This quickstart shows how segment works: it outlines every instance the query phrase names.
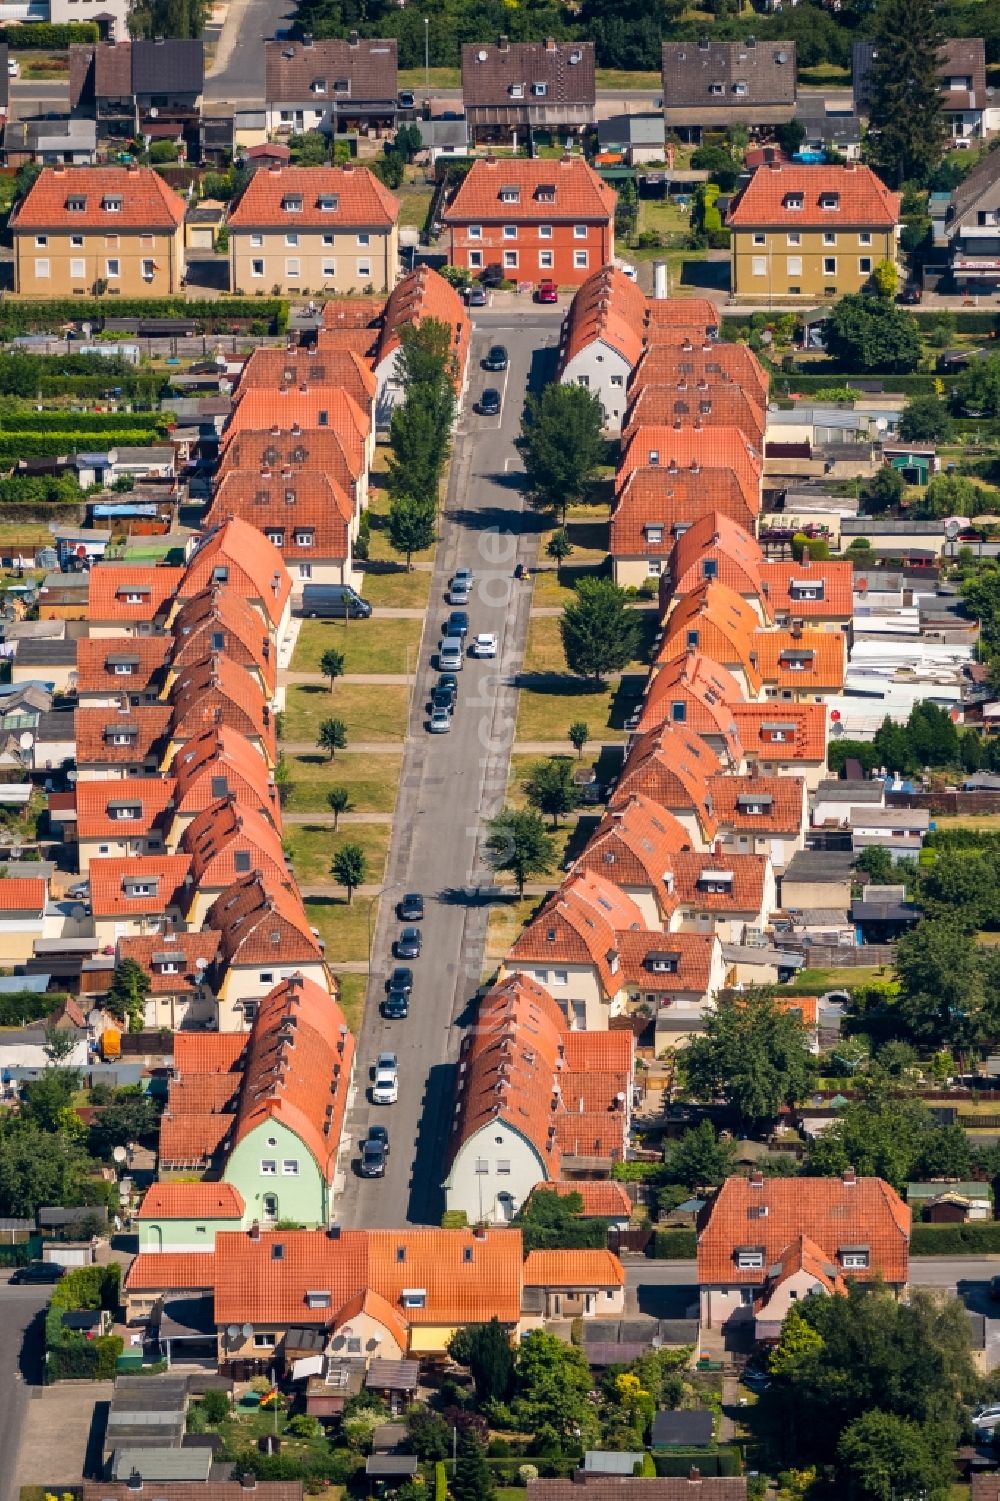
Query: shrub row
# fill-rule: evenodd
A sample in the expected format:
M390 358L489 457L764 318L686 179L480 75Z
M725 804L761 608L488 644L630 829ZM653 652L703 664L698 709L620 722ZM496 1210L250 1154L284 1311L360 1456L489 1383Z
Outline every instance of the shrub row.
M0 28L0 42L6 43L11 50L21 49L60 50L68 48L71 43L95 43L100 40L99 28L95 22L54 23L28 22Z
M38 395L43 398L69 396L84 399L99 399L112 389L120 392L122 397L151 404L166 395L170 387L169 377L162 373L150 372L139 375L131 373L125 376L107 375L44 375L39 378L33 390L17 394Z
M776 374L772 376L771 390L773 395L779 396L797 392L805 394L819 390L844 386L852 386L856 389L859 381L878 381L886 393L898 393L911 396L936 394L936 382L941 381L946 391L953 385L956 377L948 376L940 377L929 374L889 375L867 375L831 371L821 374ZM865 396L862 390L861 399Z
M34 1259L41 1246L41 1237L35 1237L24 1242L0 1246L0 1267L9 1268L24 1266Z
M0 995L0 1027L18 1027L44 1018L53 1012L67 997L53 992L41 993L25 990Z
M19 459L66 456L94 447L85 440L99 436L101 449L105 451L114 447L133 447L152 446L157 435L144 429L122 428L95 434L75 430L52 433L29 432L5 434L0 431L0 463L14 464Z
M103 434L122 430L123 424L132 430L143 430L162 436L167 431L167 417L161 413L135 412L77 412L65 410L39 412L33 411L0 413L0 432L17 433L64 433L70 430L81 433Z
M287 327L289 308L288 300L276 298L220 298L216 300L154 299L65 299L19 301L5 300L0 311L0 335L7 337L32 331L47 330L68 322L87 321L102 327L105 319L189 319L210 331L225 328L235 320L267 320L277 334Z
M119 1298L120 1266L113 1264L106 1266L88 1266L68 1272L55 1287L45 1318L46 1381L52 1382L64 1379L91 1379L110 1380L114 1378L118 1358L125 1347L122 1338L117 1336L101 1336L89 1340L82 1332L66 1329L61 1318L66 1311L106 1309L113 1312L117 1309Z
M692 1260L696 1255L697 1236L694 1228L658 1229L654 1235L652 1245L652 1255L654 1259L675 1260Z
M741 1475L740 1452L734 1447L723 1447L716 1450L694 1449L678 1449L665 1453L655 1453L653 1456L657 1477L687 1477L692 1467L697 1468L703 1477L732 1477Z
M989 311L958 311L953 314L955 321L956 333L1000 335L1000 315ZM733 329L749 327L750 315L744 312L723 314L720 324L721 332L727 338ZM942 314L940 309L910 309L919 322L936 320ZM773 321L777 321L782 315L775 313Z
M910 1251L913 1256L974 1255L994 1254L1000 1252L1000 1220L975 1223L934 1225L930 1224L914 1225L911 1232Z

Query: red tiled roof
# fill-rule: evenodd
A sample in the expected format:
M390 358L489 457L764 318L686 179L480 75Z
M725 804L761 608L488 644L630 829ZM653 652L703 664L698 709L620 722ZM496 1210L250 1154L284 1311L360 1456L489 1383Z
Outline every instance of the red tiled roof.
M408 1345L408 1332L406 1323L401 1313L380 1294L367 1289L352 1296L336 1313L331 1321L331 1327L335 1330L341 1330L354 1319L363 1315L369 1317L388 1330L400 1348L405 1351ZM333 1351L342 1348L342 1343L335 1339L332 1344Z
M430 1229L368 1230L369 1285L399 1308L403 1290L416 1287L426 1289L426 1305L421 1309L406 1309L403 1315L411 1325L460 1324L484 1322L496 1317L502 1325L513 1325L519 1321L523 1252L520 1231L490 1228L482 1240L471 1231ZM471 1262L464 1259L469 1247L472 1253Z
M746 345L691 339L685 331L672 336L668 330L651 331L647 347L635 368L628 385L629 400L633 400L643 386L687 380L693 386L704 380L713 383L728 378L742 386L759 406L766 407L770 382L759 361Z
M654 298L647 301L647 338L651 343L668 331L676 331L690 336L693 331L703 335L719 330L719 310L710 299L697 297L675 297L671 298Z
M668 917L677 904L670 900L664 878L673 854L690 846L690 837L673 815L656 803L635 793L606 815L571 868L573 872L583 870L603 878L626 890L653 890L662 917Z
M310 431L332 429L341 439L358 477L364 471L366 464L366 442L371 430L370 411L362 409L343 388L310 386L305 389L280 387L275 390L252 387L237 398L221 440L223 453L239 433L276 429L297 436Z
M756 631L753 642L762 681L782 687L806 689L817 692L839 693L843 686L846 663L846 639L840 632L807 628L799 632L790 630ZM804 666L791 665L803 661Z
M206 915L205 924L220 930L222 959L228 964L255 965L278 962L284 965L302 963L320 963L322 956L318 942L310 927L299 895L282 886L270 885L255 874L237 880L218 897Z
M597 1181L578 1181L539 1184L533 1190L529 1198L549 1192L565 1197L578 1193L584 1202L577 1215L583 1218L616 1218L631 1217L633 1207L631 1199L621 1183L610 1179Z
M784 1250L778 1259L777 1270L771 1268L768 1275L768 1296L780 1283L801 1270L813 1277L831 1294L843 1294L847 1292L847 1284L840 1271L808 1236L802 1235L795 1238Z
M625 1275L621 1260L609 1250L536 1250L529 1252L525 1259L523 1276L525 1287L562 1288L580 1289L591 1288L616 1289L624 1286Z
M90 571L88 618L92 623L109 621L121 624L148 623L165 614L177 591L183 572L178 567L134 565L100 562Z
M95 918L127 917L162 914L172 907L185 906L184 889L190 871L190 858L186 855L168 855L119 858L93 858L89 865L91 907ZM148 895L130 894L129 888L132 882L149 884L152 888Z
M202 1182L198 1183L155 1183L148 1189L136 1214L136 1219L242 1219L245 1208L243 1197L235 1186L223 1182L215 1183Z
M218 487L207 519L210 523L231 515L239 516L273 534L280 533L281 541L276 544L287 562L316 558L343 561L350 553L349 529L354 518L354 505L348 494L337 481L320 470L306 469L295 471L287 480L273 473L266 480L256 471L234 469L227 473ZM295 539L306 532L312 540L308 544Z
M246 1033L200 1033L178 1032L174 1039L174 1055L175 1075L182 1079L192 1075L228 1072L235 1069L243 1054L247 1041Z
M224 653L216 651L208 660L182 668L171 685L170 697L173 708L172 733L174 738L186 740L216 726L227 725L250 740L259 740L271 762L276 761L277 745L275 721L267 696L254 677Z
M779 611L795 617L851 620L853 612L853 565L847 561L825 560L803 564L777 561L764 563L761 571L762 579L772 611ZM812 585L822 583L822 598L816 600L804 599L799 591L794 599L790 592L793 584Z
M621 958L623 982L643 992L657 991L691 993L702 996L706 995L712 976L712 962L718 940L713 933L653 932L649 933L628 933L621 936ZM649 965L653 955L669 954L676 962L672 970L652 969Z
M786 776L738 776L727 774L711 778L711 789L715 810L720 827L744 833L780 834L786 836L799 835L805 823L805 783L801 778ZM750 806L760 806L764 811L757 813L749 811Z
M779 1261L788 1246L800 1236L807 1236L835 1266L844 1247L866 1247L869 1251L869 1268L848 1273L864 1282L880 1276L894 1286L907 1282L910 1210L888 1184L877 1178L858 1178L854 1183L831 1177L765 1178L756 1188L747 1177L729 1177L706 1210L698 1240L698 1281L702 1284L755 1284L763 1281L763 1272L739 1268L736 1256L737 1247L763 1247L765 1269ZM767 1215L750 1214L765 1205Z
M760 489L762 458L737 426L700 428L689 424L685 428L637 426L623 447L616 478L616 492L620 492L633 470L660 466L671 479L685 468L700 476L701 472L721 469L734 471L748 509L754 516L759 513L761 500Z
M127 168L121 167L44 167L13 217L12 228L16 231L88 229L115 233L141 230L173 232L183 223L187 202L170 187L159 174L148 167ZM104 206L109 198L120 200L120 206L113 210ZM70 210L69 201L83 204L82 208Z
M259 604L272 627L279 623L291 590L291 582L279 552L257 528L238 518L231 518L206 535L190 558L177 589L178 598L186 599L203 591L215 581L227 582L252 603Z
M283 350L257 347L247 359L239 376L237 395L256 388L274 390L283 385L299 387L303 384L342 387L362 410L370 410L376 391L376 380L369 362L354 350L331 348L317 349L292 346ZM325 306L330 307L337 299L332 299Z
M684 907L721 914L761 913L764 901L768 861L764 856L726 851L722 853L678 853L670 858L675 896ZM718 871L732 874L732 883L718 882ZM725 888L720 891L708 889L715 884Z
M621 988L612 966L612 957L617 948L617 931L633 927L643 929L645 924L641 911L633 900L603 876L581 869L570 873L559 890L546 902L537 915L522 931L511 949L511 959L519 963L532 962L568 963L594 966L606 997L612 997Z
M770 761L800 761L825 763L827 738L826 731L826 710L823 704L773 702L748 704L737 702L731 704L745 754L748 758Z
M277 658L267 627L259 615L235 588L216 582L208 588L184 601L172 621L171 628L174 643L170 664L176 671L199 663L221 649L228 659L250 671L258 674L269 694L273 694L277 680Z
M174 1291L198 1291L214 1287L216 1257L209 1252L140 1252L132 1262L126 1274L125 1287L128 1292L164 1289Z
M240 806L232 795L200 812L186 828L181 840L181 848L190 855L192 882L198 891L225 889L240 876L252 870L261 874L268 883L286 883L290 881L279 832L270 818L255 810Z
M229 1113L213 1112L204 1114L186 1113L175 1116L169 1110L161 1117L158 1148L158 1158L161 1169L207 1168L220 1153L231 1132L234 1117Z
M77 694L142 693L149 692L165 667L171 643L170 635L158 634L150 636L82 637L76 643Z
M338 232L358 228L388 232L399 218L399 201L367 167L285 167L256 171L230 212L228 221L231 229L325 228ZM332 198L337 207L323 209L320 200L325 196ZM292 210L282 205L297 197L300 201L298 209Z
M45 879L6 878L0 881L0 911L9 914L24 914L34 917L42 914L46 904L48 884Z
M137 765L151 758L159 758L166 746L172 715L171 706L164 704L138 706L126 710L101 706L85 706L75 709L74 716L76 758L79 765ZM130 737L120 745L115 740Z
M351 498L352 507L357 498L357 488L360 475L347 443L335 432L324 429L309 430L298 436L270 430L242 432L235 436L222 455L215 480L219 486L232 471L246 471L257 475L262 483L273 478L282 484L301 473L311 471L325 474Z
M150 979L150 993L155 996L191 993L204 980L204 967L198 968L199 959L207 966L215 961L219 944L218 934L207 929L201 933L191 933L126 937L119 938L116 945L116 956L119 961L129 957L139 963ZM175 973L167 967L167 955L170 963L179 966Z
M707 559L715 563L714 577L728 588L745 597L752 595L764 600L761 580L764 558L762 549L754 536L725 513L712 511L701 516L677 538L670 565L671 595L682 597L697 589L709 577L703 565Z
M670 810L694 813L704 840L714 838L718 827L710 792L710 778L721 771L721 763L705 742L682 726L665 723L656 730L637 738L628 754L610 805L615 808L634 792L641 793Z
M160 822L171 805L174 791L173 778L129 777L113 781L101 780L78 780L75 789L78 839L125 838L140 834L147 834ZM139 818L122 818L115 812L115 805L140 806Z
M693 648L731 671L737 669L742 671L753 695L759 692L763 678L762 669L753 657L759 621L751 606L739 595L723 584L713 580L704 583L681 601L665 622L663 641L656 657L657 664L671 662L685 655Z
M736 473L730 469L702 469L698 474L683 468L675 475L659 466L632 470L617 497L611 518L609 549L613 557L634 557L669 558L677 540L676 529L689 527L706 514L722 512L750 528L754 525L757 513L750 503Z
M240 805L267 811L274 817L278 817L277 799L266 762L243 735L223 724L206 730L188 740L174 755L171 768L176 781L175 802L178 813L193 814L213 804L221 797L233 794Z
M675 423L697 421L704 428L723 426L736 426L755 447L762 448L765 428L764 410L743 387L734 382L718 381L712 384L695 384L682 380L668 384L644 384L639 387L628 407L622 427L623 444L641 426L671 426Z
M738 765L742 750L731 706L732 701L741 697L740 686L731 673L702 652L691 650L671 661L664 662L649 680L637 732L644 734L666 722L683 724L694 734L722 740L731 762Z
M189 1116L234 1115L241 1079L238 1073L194 1074L171 1078L169 1082L169 1109L172 1115L178 1117ZM135 940L119 940L119 952L124 952L124 945ZM245 1044L246 1034L239 1034L241 1041Z
M561 159L489 158L476 160L441 217L446 225L485 222L517 223L522 222L610 221L614 216L616 195L580 155ZM516 188L520 194L517 202L502 201L501 190L508 187ZM555 189L552 197L544 190L548 188Z
M423 265L401 278L387 299L376 359L381 364L400 344L400 330L405 326L417 326L425 319L433 319L449 326L452 330L453 375L456 385L460 385L466 366L471 340L472 328L469 314L456 289L435 270L427 265Z
M756 170L729 210L727 224L735 228L756 227L779 227L891 229L899 222L901 197L887 187L869 167L858 164L812 166L781 163L776 168L761 167ZM823 197L830 194L837 195L837 208L823 208ZM798 207L789 206L796 198L802 199Z
M643 325L646 317L647 299L637 285L615 266L605 266L592 274L577 290L567 315L560 357L560 370L581 351L597 341L602 341L618 352L631 367L637 362L643 346Z

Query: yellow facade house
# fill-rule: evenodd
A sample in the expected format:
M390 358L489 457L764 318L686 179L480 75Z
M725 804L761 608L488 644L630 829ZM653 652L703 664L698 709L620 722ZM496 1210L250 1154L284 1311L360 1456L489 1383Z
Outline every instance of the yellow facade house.
M731 231L732 294L736 297L762 300L801 298L814 302L858 292L867 285L880 261L896 262L897 232L900 214L900 196L888 189L870 168L853 162L841 166L776 163L759 167L733 204L726 221Z
M47 297L114 295L129 298L158 298L181 293L184 270L183 228L186 202L149 167L54 167L45 167L11 218L14 252L15 292L22 296Z
M399 270L398 237L399 202L369 169L362 167L292 167L277 165L255 172L228 216L232 290L245 296L260 291L283 294L388 292L394 286Z

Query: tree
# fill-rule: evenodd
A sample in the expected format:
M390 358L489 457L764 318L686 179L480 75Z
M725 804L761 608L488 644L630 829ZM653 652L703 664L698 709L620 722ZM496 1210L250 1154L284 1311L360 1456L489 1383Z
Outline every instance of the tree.
M80 1085L80 1072L75 1069L51 1067L24 1086L22 1092L21 1116L43 1132L54 1132L62 1128L65 1112L69 1109L73 1095Z
M547 556L555 560L557 567L557 578L561 578L561 570L563 562L573 551L573 546L570 540L568 532L565 527L560 527L554 531L547 544L546 549Z
M524 783L527 799L531 807L551 818L553 831L559 827L559 817L569 814L576 805L576 789L574 785L570 759L562 756L553 756L544 761L536 763Z
M523 897L525 883L529 876L549 874L555 862L555 847L538 813L530 810L505 809L489 822L486 844L496 869L511 871L517 880L519 897Z
M145 1013L145 1002L151 988L151 978L136 961L130 958L124 958L117 963L105 999L105 1009L121 1023L127 1022L130 1030L141 1031L144 1025Z
M803 1362L815 1358L823 1346L822 1336L802 1317L801 1306L796 1302L789 1310L784 1323L778 1345L772 1350L769 1359L769 1370L773 1376L786 1376L794 1380L798 1368Z
M812 1176L840 1176L846 1168L853 1167L860 1176L882 1178L901 1191L909 1181L935 1127L933 1118L920 1100L895 1099L882 1088L875 1088L867 1099L852 1102L843 1109L840 1119L811 1144L806 1168Z
M943 155L945 131L937 60L943 37L934 0L878 0L872 36L874 50L869 79L870 105L866 155L887 182L898 188L905 182L924 183Z
M45 1039L43 1050L50 1063L57 1065L65 1062L74 1050L77 1044L77 1036L73 1028L61 1028L57 1026L47 1026L44 1032Z
M313 130L301 133L294 133L289 136L287 142L291 155L292 165L310 167L327 165L329 161L329 138L319 131Z
M806 135L806 129L801 121L793 119L778 126L775 132L780 148L790 156L794 156L799 150Z
M584 387L550 383L538 394L529 394L521 426L521 442L524 459L526 492L530 503L538 509L555 508L564 523L567 507L583 499L605 454L604 415L599 399Z
M457 1331L448 1343L448 1350L453 1360L469 1369L475 1386L477 1401L480 1406L489 1401L506 1402L514 1388L514 1356L509 1335L495 1316L489 1323L468 1326Z
M347 889L349 904L353 902L354 890L365 882L367 874L367 857L362 846L355 843L349 843L342 846L336 853L331 865L331 872L338 883Z
M960 407L970 415L981 415L994 417L1000 414L1000 354L991 354L985 359L973 358L957 380L955 387L955 397Z
M418 394L427 388L411 388L404 403L395 407L390 422L390 440L391 454L386 479L390 494L417 497L426 504L436 504L439 479L444 458L441 446L443 439L439 422L432 405L420 399Z
M584 1203L581 1193L573 1192L564 1195L540 1186L533 1191L513 1222L521 1231L525 1252L537 1249L600 1249L606 1247L608 1220L600 1217L581 1217Z
M281 806L284 807L291 792L293 784L292 771L283 752L279 754L275 767L273 778Z
M921 351L919 333L914 317L893 303L859 294L848 294L833 307L826 326L827 350L845 370L855 373L907 373L917 366Z
M696 1127L685 1132L669 1150L666 1160L667 1170L671 1179L693 1192L701 1188L718 1188L733 1171L735 1162L735 1146L730 1142L720 1141L710 1120L704 1119Z
M699 171L708 171L711 182L722 192L729 193L735 188L738 178L738 166L731 151L724 145L711 143L698 146L692 154L692 166Z
M13 1121L5 1124L0 1132L0 1215L34 1219L41 1205L75 1205L93 1202L91 1195L100 1186L89 1180L93 1164L80 1145L61 1131L42 1134L32 1121Z
M327 718L321 722L318 730L317 739L318 746L329 753L329 759L333 761L336 751L346 749L348 742L347 724L342 718Z
M950 441L953 435L954 425L945 405L937 396L930 394L911 399L905 407L900 420L900 435L906 442L941 443Z
M345 656L343 652L333 648L327 648L323 653L320 660L320 669L323 675L328 678L330 685L330 691L332 694L336 679L343 675L345 667Z
M406 1415L407 1432L413 1451L422 1461L440 1461L451 1455L452 1436L450 1427L439 1413L424 1405L417 1405L409 1409Z
M861 486L860 495L866 514L879 515L898 506L905 492L906 484L902 474L888 465L885 465Z
M541 1330L534 1330L524 1338L517 1353L516 1370L516 1394L510 1405L518 1425L526 1431L537 1433L541 1425L550 1424L561 1441L574 1438L579 1430L581 1442L587 1447L597 1433L596 1416L589 1397L592 1381L589 1367L581 1349Z
M327 791L326 798L327 804L334 816L334 830L336 833L339 823L339 816L353 807L348 787L339 785L331 788Z
M849 1494L877 1501L892 1501L895 1496L940 1496L949 1492L950 1463L937 1453L927 1429L912 1421L892 1413L874 1410L861 1415L844 1429L837 1449L838 1471L847 1481Z
M375 174L390 190L395 191L402 186L405 175L405 159L403 155L394 149L391 144L386 143L382 155L370 164Z
M953 516L969 517L996 509L996 502L1000 497L997 492L984 489L966 477L955 474L935 474L911 508L911 514L925 518L935 519Z
M124 1088L117 1091L110 1103L100 1109L94 1120L90 1133L90 1148L95 1155L106 1158L110 1156L115 1148L149 1136L156 1130L159 1116L154 1100L138 1088Z
M590 737L589 725L583 721L575 721L570 725L567 733L571 743L576 751L579 758Z
M891 853L887 848L880 846L870 846L862 851L855 863L855 868L869 876L872 883L885 884L891 880L894 861Z
M412 553L432 546L435 540L436 507L433 500L417 499L410 495L397 495L390 504L387 520L387 533L390 544L395 551L405 554L407 571L412 569Z
M811 1061L801 1020L790 1011L779 1009L770 991L752 989L739 997L720 998L706 1020L704 1036L693 1039L681 1056L681 1066L689 1088L696 1098L708 1100L723 1098L736 1110L742 1123L754 1129L774 1121L783 1105L794 1103L805 1095L811 1075Z
M603 686L609 674L621 670L634 658L638 644L641 623L638 614L629 607L624 590L608 578L584 578L578 583L575 599L565 606L559 623L566 662L573 673Z
M487 1462L485 1448L477 1432L471 1428L463 1430L458 1440L455 1469L450 1488L453 1501L492 1501L496 1494L496 1488L492 1472Z
M894 968L900 988L898 1011L912 1037L919 1042L932 1045L946 1043L960 1046L969 1041L985 999L983 971L975 941L957 919L953 917L925 918L898 941Z
M410 323L403 326L400 332L400 348L397 358L397 366L404 389L408 392L415 387L431 389L437 393L438 400L444 400L445 388L452 389L452 407L454 402L454 395L451 383L456 373L452 326L442 320L430 318L416 324Z

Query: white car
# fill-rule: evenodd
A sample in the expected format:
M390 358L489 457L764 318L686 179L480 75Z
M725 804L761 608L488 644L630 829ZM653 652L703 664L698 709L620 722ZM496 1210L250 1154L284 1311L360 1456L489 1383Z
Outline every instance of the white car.
M398 1060L394 1053L388 1052L380 1054L376 1062L372 1096L373 1103L387 1105L396 1103L398 1099Z
M8 74L8 78L18 78L20 75L20 68L19 64L15 59L9 58L7 66Z
M470 653L473 657L482 658L495 658L498 653L498 637L496 633L478 633L471 644Z
M451 715L448 709L443 707L436 707L431 710L428 726L430 733L449 733L451 728Z

